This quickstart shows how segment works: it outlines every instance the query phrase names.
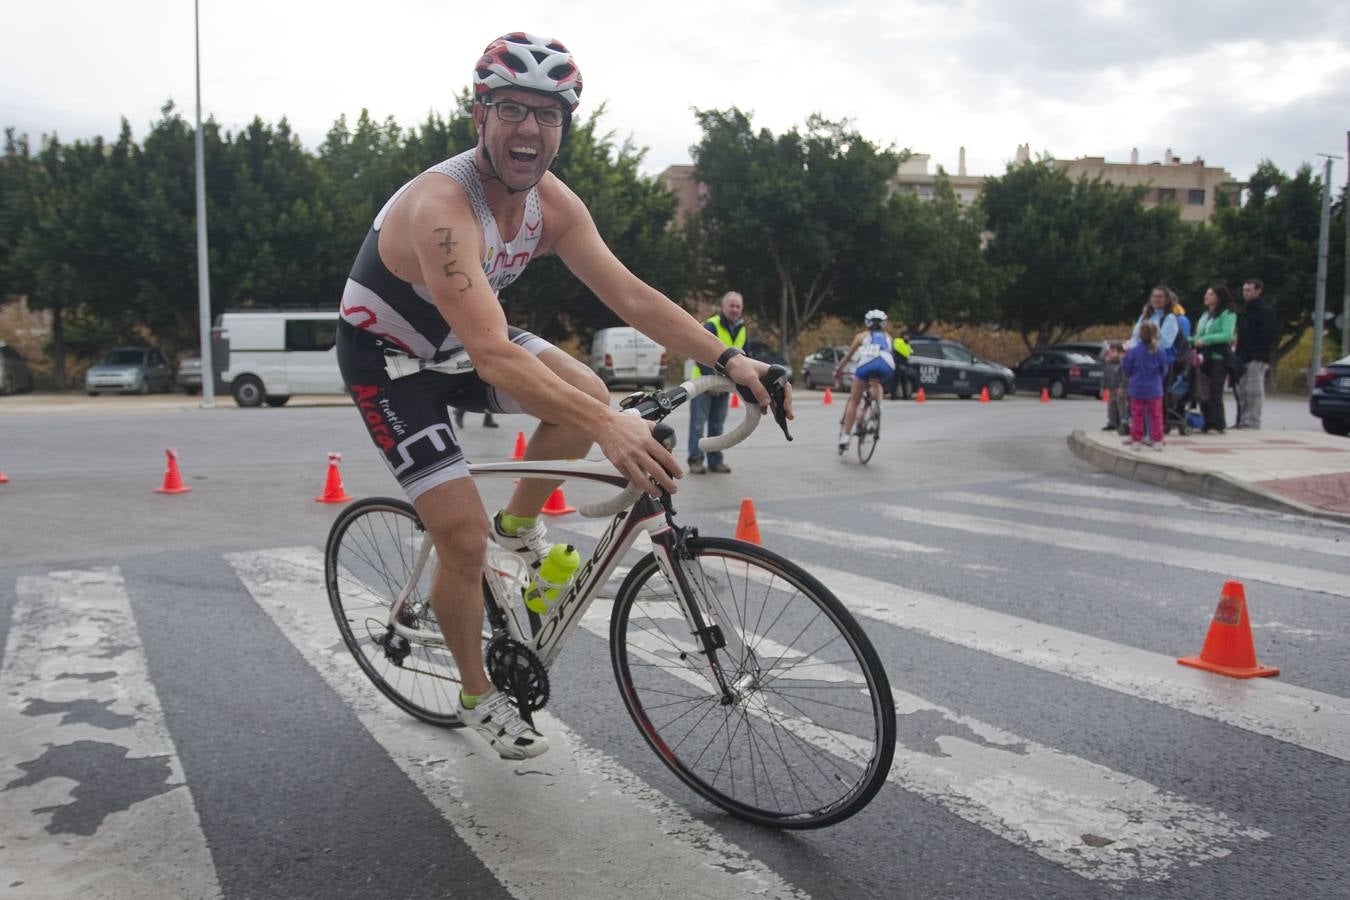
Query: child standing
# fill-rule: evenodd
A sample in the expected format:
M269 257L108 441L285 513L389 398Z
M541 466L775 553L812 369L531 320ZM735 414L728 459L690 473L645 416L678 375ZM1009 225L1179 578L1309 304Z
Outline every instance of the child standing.
M1131 421L1129 438L1124 443L1137 451L1141 446L1146 416L1151 439L1148 443L1157 451L1163 450L1163 408L1164 380L1169 367L1167 355L1160 347L1160 336L1158 326L1149 320L1140 324L1137 343L1123 356L1122 368L1128 382Z
M1129 417L1128 394L1122 370L1121 362L1124 351L1122 341L1112 341L1108 345L1103 358L1103 389L1109 392L1108 421L1102 430L1107 431L1116 431L1122 436L1126 434L1129 426Z

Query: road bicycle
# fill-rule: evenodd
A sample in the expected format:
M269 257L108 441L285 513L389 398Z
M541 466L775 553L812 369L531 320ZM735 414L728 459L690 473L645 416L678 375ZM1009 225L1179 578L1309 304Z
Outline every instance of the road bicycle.
M859 408L851 437L854 439L860 464L866 464L874 453L879 439L881 411L880 401L873 395L872 387L876 385L880 391L881 382L876 379L869 379L869 384L863 392L859 402ZM839 448L840 456L847 450L847 445L841 444Z
M888 680L874 648L852 616L827 588L796 564L756 544L700 534L679 524L668 492L655 499L628 486L627 479L603 460L495 462L470 466L472 477L579 479L625 488L619 495L581 508L582 515L612 518L603 533L546 615L533 614L521 601L531 571L523 559L490 543L483 575L485 661L495 686L511 693L526 719L549 701L549 669L579 625L598 629L586 612L640 533L648 534L653 549L631 566L614 596L607 633L612 666L623 703L645 740L670 770L693 791L738 817L780 828L815 828L837 823L861 810L884 784L894 753L895 711ZM455 728L459 674L433 615L429 594L435 551L412 506L402 499L366 498L345 507L332 526L325 550L325 577L332 610L347 647L379 690L406 712L430 724ZM658 422L698 393L734 387L725 378L706 376L668 390L634 394L622 403L630 413ZM747 436L759 421L759 407L747 401L745 421L728 434L702 440L704 452L727 448Z

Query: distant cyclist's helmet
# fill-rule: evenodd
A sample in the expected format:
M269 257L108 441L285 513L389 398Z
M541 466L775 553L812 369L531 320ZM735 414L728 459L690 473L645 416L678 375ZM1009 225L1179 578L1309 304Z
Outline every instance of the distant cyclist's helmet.
M500 37L489 44L475 67L473 80L475 100L484 100L493 89L513 87L556 94L562 99L569 113L576 111L582 89L582 77L570 53L562 43L554 39L542 38L522 32L515 32Z
M868 328L879 328L884 326L887 321L887 317L886 313L878 309L873 309L866 313L864 319L865 323Z

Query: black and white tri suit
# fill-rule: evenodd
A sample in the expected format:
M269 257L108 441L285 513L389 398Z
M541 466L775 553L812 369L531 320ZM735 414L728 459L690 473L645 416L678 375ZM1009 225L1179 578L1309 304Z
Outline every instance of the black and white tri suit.
M514 413L523 411L518 402L482 380L471 368L460 375L428 370L393 378L387 369L387 356L438 363L463 354L462 344L432 301L426 286L400 280L379 260L378 233L389 211L411 184L410 180L391 197L378 214L357 255L342 295L337 345L340 370L371 437L411 501L440 483L468 476L468 468L452 427L449 407L476 412ZM484 240L483 271L494 291L499 291L518 278L537 249L542 233L542 213L537 186L527 193L521 227L510 241L503 240L473 161L475 150L466 151L426 170L452 178L463 187L481 227ZM537 355L552 344L524 330L509 328L509 339Z

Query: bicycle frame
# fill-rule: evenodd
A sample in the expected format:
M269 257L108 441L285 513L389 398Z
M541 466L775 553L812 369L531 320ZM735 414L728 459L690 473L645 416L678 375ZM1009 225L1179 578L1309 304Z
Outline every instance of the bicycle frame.
M695 589L680 558L680 534L666 518L667 509L662 502L642 493L632 504L613 515L597 543L532 636L524 634L507 606L515 601L501 575L489 565L483 570L491 594L489 616L495 629L504 625L510 636L532 650L546 668L550 668L600 590L642 531L649 535L658 564L679 601L692 634L698 635L709 658L708 680L718 692L728 691L712 651L725 648L754 673L760 669L754 653L740 643L736 630L727 626L727 612L720 608L714 592L702 591L717 627L709 627L698 604L693 600ZM582 460L557 460L474 464L469 466L472 478L532 478L595 481L615 487L627 487L628 481L607 463ZM389 626L407 641L445 648L443 637L407 628L398 622L398 617L434 554L431 536L425 535L409 579L390 611Z

